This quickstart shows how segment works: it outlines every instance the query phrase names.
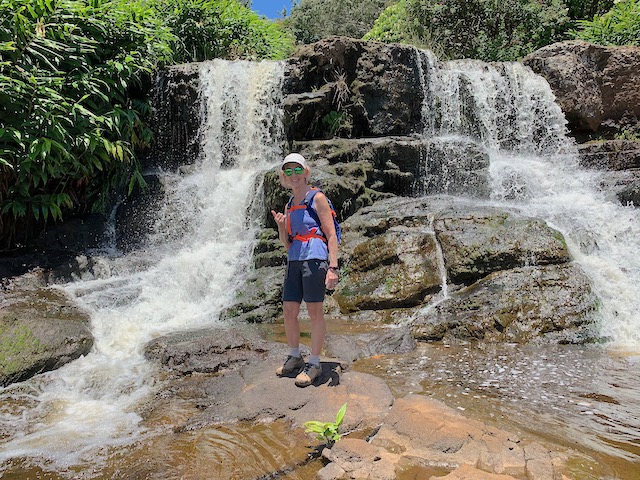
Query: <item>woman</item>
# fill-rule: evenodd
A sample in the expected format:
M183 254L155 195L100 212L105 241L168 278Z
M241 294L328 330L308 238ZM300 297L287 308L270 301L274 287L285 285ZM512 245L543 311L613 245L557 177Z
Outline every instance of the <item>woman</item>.
M296 375L295 385L302 387L310 385L321 373L320 354L324 344L326 329L323 310L323 304L326 289L334 289L338 282L338 241L331 208L329 202L324 194L309 185L310 170L303 156L297 153L291 153L285 157L280 170L280 180L283 186L292 190L293 194L283 213L271 211L272 215L278 226L279 238L287 248L288 256L287 270L283 290L283 305L285 330L290 352L283 365L276 370L277 376L289 376ZM302 300L305 301L311 324L311 355L305 364L299 348L300 332L298 317Z

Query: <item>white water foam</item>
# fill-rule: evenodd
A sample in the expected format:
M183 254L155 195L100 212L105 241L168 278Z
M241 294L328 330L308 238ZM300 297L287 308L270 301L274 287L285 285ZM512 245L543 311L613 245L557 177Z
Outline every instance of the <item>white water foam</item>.
M200 64L200 83L203 102L203 155L188 173L165 174L162 179L167 194L147 249L110 261L111 277L61 286L90 311L95 344L91 353L58 370L0 390L0 431L7 434L1 444L0 460L33 457L57 470L88 463L94 466L110 447L135 441L144 433L137 411L155 390L157 374L144 357L144 345L158 335L194 328L218 326L218 313L232 302L243 271L249 268L257 225L248 216L262 173L277 164L282 156L282 94L283 65L275 62L216 61Z

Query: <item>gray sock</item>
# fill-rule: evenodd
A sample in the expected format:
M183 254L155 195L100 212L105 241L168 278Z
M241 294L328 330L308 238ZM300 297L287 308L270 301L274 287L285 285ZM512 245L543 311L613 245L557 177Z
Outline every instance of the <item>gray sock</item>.
M293 357L300 358L301 358L301 354L300 349L299 347L292 348L290 347L289 355Z
M310 355L309 358L308 363L309 363L316 366L320 366L320 356L318 355Z

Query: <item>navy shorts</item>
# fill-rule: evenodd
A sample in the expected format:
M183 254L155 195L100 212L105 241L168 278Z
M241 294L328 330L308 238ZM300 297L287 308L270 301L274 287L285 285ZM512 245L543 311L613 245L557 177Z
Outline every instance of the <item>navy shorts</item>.
M319 260L314 259L303 261L288 261L282 296L283 301L290 301L301 303L303 299L306 303L315 302L323 302L325 297L325 281L328 268L328 264L326 260Z

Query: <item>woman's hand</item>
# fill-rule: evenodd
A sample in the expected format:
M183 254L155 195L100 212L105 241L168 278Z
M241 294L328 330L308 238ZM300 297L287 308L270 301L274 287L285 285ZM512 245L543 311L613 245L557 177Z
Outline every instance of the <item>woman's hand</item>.
M326 288L329 290L334 290L337 285L339 280L339 276L336 270L330 269L329 269L326 275L325 282Z
M282 228L284 229L285 227L286 215L280 212L276 212L273 210L271 210L271 213L278 226L278 229Z
M287 233L286 218L286 213L275 212L274 210L271 210L271 213L276 223L277 223L279 240L283 243L287 250L289 249L290 241Z

